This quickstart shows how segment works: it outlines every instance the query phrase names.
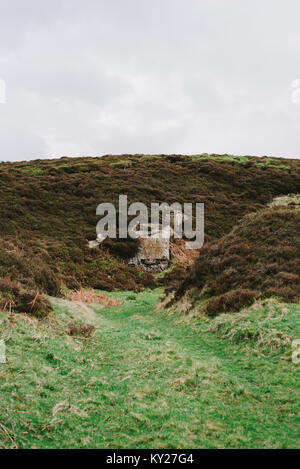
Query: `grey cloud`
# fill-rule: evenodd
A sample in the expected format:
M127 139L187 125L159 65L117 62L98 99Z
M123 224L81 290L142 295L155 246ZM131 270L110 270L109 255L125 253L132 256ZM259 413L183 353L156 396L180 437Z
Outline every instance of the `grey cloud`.
M300 106L291 102L291 82L300 76L299 46L300 42L299 18L300 4L295 0L278 1L264 0L250 2L210 0L151 0L55 0L42 2L38 0L0 0L0 75L7 83L7 104L0 104L0 160L13 160L112 153L192 153L211 152L299 157L300 131Z

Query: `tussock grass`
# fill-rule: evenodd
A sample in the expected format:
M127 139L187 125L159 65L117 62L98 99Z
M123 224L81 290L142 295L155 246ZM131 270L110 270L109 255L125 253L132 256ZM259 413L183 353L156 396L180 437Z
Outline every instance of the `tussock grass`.
M281 303L274 299L263 302L259 302L247 309L239 313L231 314L224 314L217 317L210 324L209 331L214 332L219 337L225 338L236 344L252 344L257 348L269 352L279 349L286 349L290 348L292 341L300 336L300 304L289 304Z

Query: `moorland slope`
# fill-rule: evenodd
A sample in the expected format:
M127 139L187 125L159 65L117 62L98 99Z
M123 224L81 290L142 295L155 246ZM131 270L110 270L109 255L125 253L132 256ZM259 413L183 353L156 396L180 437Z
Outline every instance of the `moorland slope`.
M183 280L175 289L175 295L171 303L180 301L185 303L187 310L194 308L211 316L234 311L238 311L242 308L250 305L257 299L277 297L287 302L300 302L300 197L296 196L276 198L268 207L247 215L239 221L229 233L217 240L206 243L200 251L198 258Z
M205 202L205 233L207 242L218 239L229 232L245 214L260 210L276 196L300 192L300 160L209 155L192 156L174 155L136 155L106 156L99 158L66 158L26 162L0 163L0 292L2 308L13 308L22 312L28 304L46 312L50 305L43 303L42 293L59 296L64 288L77 289L81 286L106 290L123 289L139 291L143 287L154 287L155 281L151 274L127 267L126 260L137 250L137 241L111 240L102 244L99 249L89 249L87 241L95 238L96 208L100 202L113 202L117 207L119 194L127 194L129 203L140 201L148 205L153 202Z

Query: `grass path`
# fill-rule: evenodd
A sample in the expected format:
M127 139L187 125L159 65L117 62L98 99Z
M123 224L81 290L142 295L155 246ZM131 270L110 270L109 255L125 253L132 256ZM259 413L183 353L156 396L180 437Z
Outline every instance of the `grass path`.
M190 323L181 317L153 312L160 293L156 291L137 294L127 293L113 294L122 300L122 305L114 308L96 309L89 317L97 331L90 342L66 336L64 331L69 319L87 319L88 310L77 305L72 311L69 304L56 300L56 321L50 324L29 323L24 317L15 318L9 328L4 326L1 335L6 340L9 363L0 369L0 447L76 448L80 447L105 448L272 448L299 447L299 427L297 417L299 410L299 370L280 352L265 354L244 345L234 345L207 331L207 322Z

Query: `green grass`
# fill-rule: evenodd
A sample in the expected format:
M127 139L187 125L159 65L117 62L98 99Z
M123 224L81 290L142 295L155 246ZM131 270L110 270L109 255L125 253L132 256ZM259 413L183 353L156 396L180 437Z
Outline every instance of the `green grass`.
M8 363L0 365L0 448L253 448L299 448L297 420L299 409L299 368L292 363L289 353L289 343L284 341L282 345L267 351L246 340L235 341L210 329L214 323L206 318L196 320L192 317L153 311L163 291L157 291L139 293L125 292L112 294L122 300L122 306L111 308L92 307L54 299L55 313L49 320L40 322L22 315L9 317L1 312L0 337L6 340ZM299 324L295 321L296 305L279 306L292 312L291 328L264 304L254 312L253 327L270 315L277 318L271 326L292 338L300 338ZM95 336L88 341L64 334L69 322L74 320L92 323L96 328ZM281 311L282 319L290 317Z
M258 167L265 168L270 168L289 169L289 162L282 158L262 157L245 156L225 154L219 155L203 153L204 154L189 156L193 161L197 161L201 162L206 161L215 161L228 163L235 164L244 164L251 163Z
M192 160L197 161L215 161L231 163L235 163L239 164L246 163L251 160L251 157L246 156L230 155L224 154L226 155L213 155L204 153L204 154L197 155L193 155L191 156Z
M288 305L279 303L276 299L270 299L259 303L242 312L233 314L222 314L211 321L209 330L215 333L219 337L225 338L236 344L241 343L255 345L255 348L262 350L266 353L270 353L276 350L285 350L291 346L292 341L300 337L300 308L299 304L292 304Z
M212 161L225 163L238 164L242 165L250 162L254 165L258 167L271 167L283 169L289 169L289 161L283 158L261 157L245 156L241 155L219 154L215 154L201 153L203 154L187 155L168 155L170 160L175 159L183 161L186 159L193 161L203 162L208 161ZM167 155L144 155L139 157L139 161L163 160Z

